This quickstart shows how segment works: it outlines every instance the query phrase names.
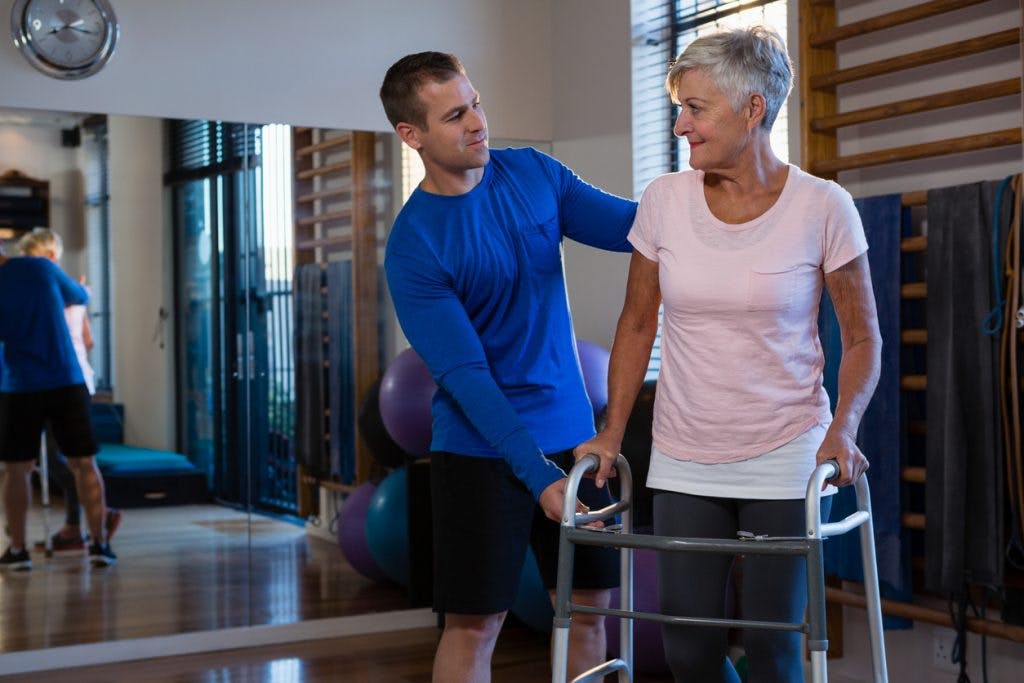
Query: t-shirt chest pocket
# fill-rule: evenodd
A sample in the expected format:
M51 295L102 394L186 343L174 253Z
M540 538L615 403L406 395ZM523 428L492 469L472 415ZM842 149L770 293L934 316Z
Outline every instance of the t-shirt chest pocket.
M520 226L518 230L522 246L523 266L531 272L549 274L562 271L561 234L557 218L553 218L545 221Z
M792 307L797 278L797 266L781 271L774 271L750 270L748 276L748 283L746 307L748 311L784 311Z

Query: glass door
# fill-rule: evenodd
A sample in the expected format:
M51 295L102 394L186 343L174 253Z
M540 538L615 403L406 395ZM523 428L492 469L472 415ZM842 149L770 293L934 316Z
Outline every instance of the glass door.
M180 326L179 352L180 444L206 470L211 490L219 500L249 509L289 514L296 512L297 477L292 443L294 436L294 388L292 350L291 206L287 127L213 122L178 122L172 135L187 152L199 158L189 162L199 168L179 170L186 178L173 186L179 269L177 283Z

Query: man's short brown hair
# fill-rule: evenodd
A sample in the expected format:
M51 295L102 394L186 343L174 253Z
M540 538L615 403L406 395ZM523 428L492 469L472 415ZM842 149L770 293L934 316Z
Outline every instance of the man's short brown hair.
M429 82L444 83L459 75L465 75L465 70L459 59L451 54L429 51L407 55L393 64L387 72L380 90L380 96L387 118L394 127L400 122L409 123L421 128L427 128L426 109L418 95L418 89Z

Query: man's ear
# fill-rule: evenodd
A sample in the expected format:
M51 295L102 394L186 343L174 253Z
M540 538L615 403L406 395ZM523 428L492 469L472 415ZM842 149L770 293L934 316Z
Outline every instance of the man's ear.
M419 134L419 129L411 124L400 122L395 127L396 132L402 141L414 150L419 150L422 145Z

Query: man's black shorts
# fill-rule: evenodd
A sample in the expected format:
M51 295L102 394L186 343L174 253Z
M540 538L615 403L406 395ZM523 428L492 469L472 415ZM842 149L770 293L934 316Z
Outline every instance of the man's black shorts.
M557 577L559 526L547 518L526 488L503 459L436 452L431 454L431 486L434 550L434 611L461 614L494 614L508 610L515 601L527 545L533 548L545 588L554 589ZM619 555L615 549L577 546L575 550L573 588L578 589L606 589L619 585ZM607 487L598 490L588 477L580 485L579 498L592 509L608 505L611 500ZM571 450L547 456L567 472L575 462Z
M34 392L0 393L0 460L7 462L20 462L31 461L39 456L41 436L47 422L61 452L67 457L81 457L94 455L99 449L92 427L90 415L90 396L85 383Z

